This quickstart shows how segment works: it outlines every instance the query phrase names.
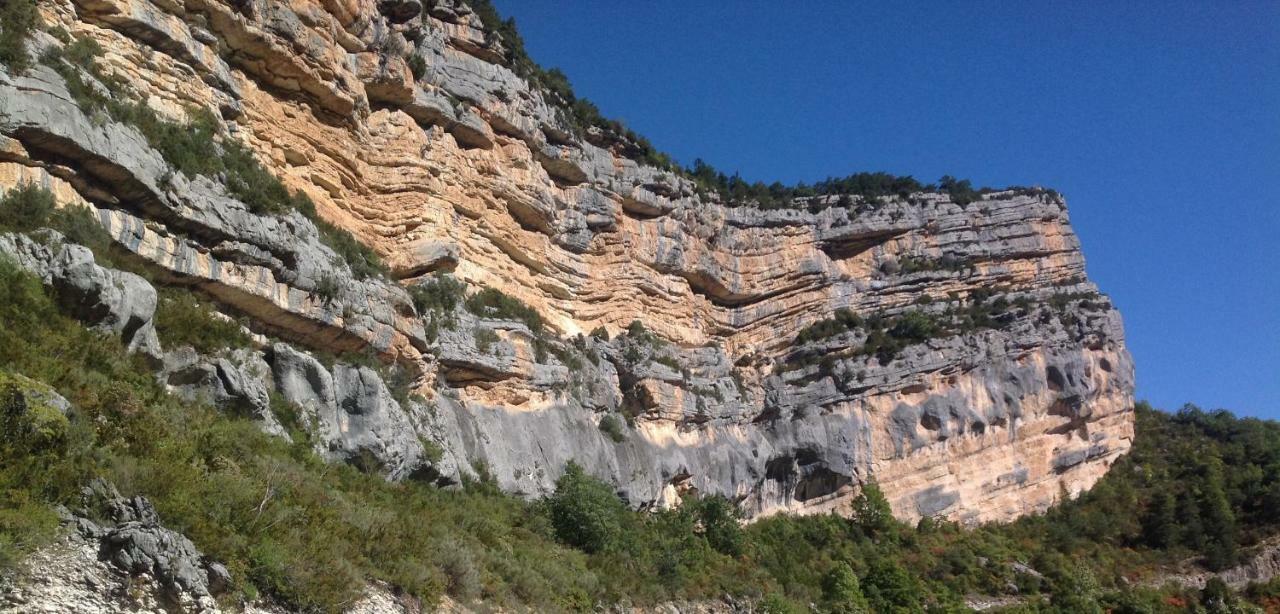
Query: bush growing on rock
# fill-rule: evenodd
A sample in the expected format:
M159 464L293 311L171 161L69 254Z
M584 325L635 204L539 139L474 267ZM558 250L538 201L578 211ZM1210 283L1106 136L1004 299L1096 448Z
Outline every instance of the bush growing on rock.
M49 190L33 183L22 183L4 192L0 199L0 229L12 232L27 232L46 226L56 207L53 195Z
M210 304L197 298L190 290L171 288L160 288L155 320L156 331L165 347L171 349L189 345L202 354L211 355L229 349L250 347L250 338L244 333L240 324L216 312Z
M10 71L20 74L27 70L31 63L26 48L26 43L32 33L38 26L39 18L34 0L7 0L0 8L0 63L8 67Z
M544 328L543 320L537 311L515 298L493 288L485 288L467 298L465 304L468 311L480 317L523 322L530 331L536 336L542 335Z
M67 241L88 247L101 263L119 264L109 251L112 242L112 238L89 207L72 205L57 207L53 194L49 190L34 183L22 183L5 192L0 198L0 232L28 232L41 228L50 228L63 234Z
M421 315L431 312L442 315L451 315L456 308L465 298L466 285L450 274L437 272L428 278L408 287L409 292L417 312Z
M60 51L53 49L41 59L62 76L73 98L85 113L133 126L173 169L189 176L204 175L220 180L229 194L244 203L252 213L281 216L295 210L309 219L316 227L321 241L332 249L349 267L357 280L386 274L386 268L377 254L347 231L331 224L319 216L313 202L305 193L290 190L259 163L247 147L219 135L219 120L206 108L187 109L188 122L180 123L163 118L143 102L138 102L119 78L104 75L94 62L102 49L90 39L80 38ZM91 83L83 78L86 73L97 83Z
M492 346L500 341L500 338L494 330L490 328L482 326L476 326L473 330L473 335L476 349L480 352L485 354L490 353Z
M421 80L426 75L427 67L426 61L420 56L415 54L409 56L407 60L407 64L415 81Z
M599 425L599 429L607 435L610 439L616 443L620 443L626 440L626 424L621 418L614 414L608 414L602 418Z

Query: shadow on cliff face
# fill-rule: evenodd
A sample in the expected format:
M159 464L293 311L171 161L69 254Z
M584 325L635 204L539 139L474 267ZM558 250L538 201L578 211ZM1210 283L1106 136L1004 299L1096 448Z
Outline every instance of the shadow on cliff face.
M778 482L784 495L793 497L798 501L803 502L835 493L841 489L852 484L852 477L833 471L821 457L818 451L808 448L800 448L794 453L773 458L766 463L766 478Z

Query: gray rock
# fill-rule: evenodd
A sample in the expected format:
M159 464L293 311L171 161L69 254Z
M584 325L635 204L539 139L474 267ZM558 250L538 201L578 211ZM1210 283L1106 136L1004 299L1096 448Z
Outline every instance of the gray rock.
M378 373L367 367L336 364L331 370L314 358L283 343L277 343L271 347L269 359L278 391L288 401L301 409L307 426L314 435L318 452L329 459L351 463L382 473L390 479L403 479L422 468L426 462L423 445L407 413L394 398Z
M145 499L139 499L133 504L146 508L140 520L131 520L106 530L101 539L100 556L126 572L133 574L148 574L157 580L162 586L176 594L184 594L199 597L215 594L229 584L230 577L224 566L206 561L203 555L187 537L159 525L153 510Z
M256 420L265 433L287 438L287 432L271 410L269 393L271 370L259 351L248 349L237 349L224 356L212 357L202 356L189 347L174 348L165 354L160 378L172 391L189 400L208 402L222 410Z
M161 352L153 321L157 304L157 292L147 281L137 275L98 266L89 248L66 242L61 234L51 230L42 230L34 237L14 233L0 235L0 252L41 279L42 283L53 290L60 306L88 325L119 335L128 349L158 358Z
M188 538L163 526L153 505L144 497L123 498L112 484L98 477L82 489L81 508L64 514L64 519L72 525L80 536L97 544L98 558L131 575L147 575L156 581L160 587L179 603L193 604L225 591L230 584L231 578L226 566L206 558ZM89 515L105 518L105 525L88 519Z

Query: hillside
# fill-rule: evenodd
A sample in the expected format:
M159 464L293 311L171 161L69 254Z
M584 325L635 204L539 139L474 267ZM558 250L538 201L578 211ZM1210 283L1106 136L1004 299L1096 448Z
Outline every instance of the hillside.
M1041 187L979 188L949 176L935 182L864 172L809 185L749 184L700 162L686 169L573 93L565 77L526 56L517 31L486 3L349 0L9 0L0 13L0 271L4 276L5 505L0 561L16 571L17 604L40 569L92 567L102 586L121 568L146 586L130 598L183 609L253 606L341 611L359 600L375 611L449 598L460 604L580 610L611 603L718 602L718 607L838 607L839 590L861 591L871 608L961 607L968 596L1058 594L1082 577L1053 558L1105 547L1086 574L1113 590L1119 578L1199 551L1216 571L1240 562L1237 546L1262 540L1271 524L1252 491L1228 490L1216 465L1190 475L1179 459L1133 455L1135 414L1159 428L1205 429L1198 421L1133 411L1133 372L1118 311L1088 278L1062 195ZM1076 515L1117 503L1107 484L1128 490L1126 505L1198 515L1204 526L1254 530L1134 533L1123 523L1078 528ZM1223 491L1156 488L1110 470L1142 461ZM84 609L111 610L124 602L96 591L63 594ZM1082 544L1031 535L1048 527L1086 535ZM1271 488L1275 467L1260 463L1249 489ZM1044 574L1008 571L1039 557ZM1258 461L1221 452L1230 467Z

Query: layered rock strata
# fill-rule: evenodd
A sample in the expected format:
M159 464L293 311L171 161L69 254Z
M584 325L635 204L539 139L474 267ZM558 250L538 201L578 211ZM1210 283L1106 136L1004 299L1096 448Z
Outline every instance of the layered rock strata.
M989 193L962 206L943 193L922 192L877 199L829 196L779 211L719 201L682 176L636 162L625 138L572 124L569 114L505 66L503 44L464 4L447 1L266 0L53 0L39 3L46 29L30 41L35 56L86 37L104 48L95 66L138 100L174 122L212 114L220 141L245 145L284 184L311 197L321 217L373 247L389 266L390 278L360 276L339 258L306 215L257 213L218 178L179 173L138 129L79 103L64 77L44 62L22 75L0 69L0 182L41 182L66 205L89 204L124 254L163 283L186 286L247 321L260 341L255 349L225 356L179 356L180 348L156 349L142 328L140 345L164 353L163 375L173 388L254 415L268 431L287 436L263 395L275 394L302 408L321 452L337 460L368 463L395 479L430 479L447 485L483 469L507 490L533 496L546 492L570 459L613 483L636 506L673 504L690 491L726 494L751 515L839 510L874 476L901 517L937 516L973 522L1012 519L1090 487L1130 446L1133 373L1118 313L1085 277L1083 259L1061 198L1051 191L1022 189ZM431 314L416 308L405 286L436 284L439 273L514 297L538 313L542 327L457 306ZM826 327L830 335L801 334L842 311L881 323L921 317L938 325L925 335L868 325ZM374 353L386 369L353 366L340 355ZM872 333L891 336L900 347L875 353ZM389 370L403 370L409 382L389 385ZM313 353L339 354L339 363L327 367Z

